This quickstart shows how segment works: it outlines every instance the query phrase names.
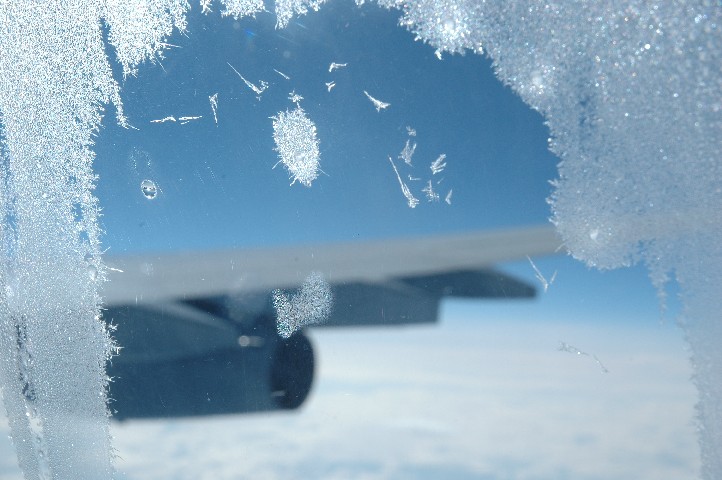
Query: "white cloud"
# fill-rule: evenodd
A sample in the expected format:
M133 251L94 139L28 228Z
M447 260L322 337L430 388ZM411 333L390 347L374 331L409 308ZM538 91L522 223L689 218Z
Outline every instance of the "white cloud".
M300 412L233 416L171 421L131 422L113 425L121 479L193 479L422 478L422 473L450 478L558 478L561 472L574 479L627 478L658 480L695 477L698 467L698 452L692 424L694 391L688 380L690 371L680 338L674 338L674 332L634 326L502 321L446 322L436 326L381 329L319 329L312 332L319 363L314 390ZM590 358L556 350L561 339L598 356L610 371L604 375ZM676 341L680 349L668 348Z

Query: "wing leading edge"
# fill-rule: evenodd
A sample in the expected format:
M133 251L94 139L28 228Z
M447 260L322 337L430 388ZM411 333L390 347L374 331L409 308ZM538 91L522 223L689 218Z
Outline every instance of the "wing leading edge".
M111 268L108 282L103 293L106 306L113 306L204 298L297 287L311 271L320 271L332 285L355 283L374 284L389 282L402 278L430 278L451 272L487 270L501 262L517 260L526 256L550 255L558 251L562 243L551 225L534 227L415 238L305 246L249 249L236 249L202 252L180 252L138 255L108 256L105 261Z

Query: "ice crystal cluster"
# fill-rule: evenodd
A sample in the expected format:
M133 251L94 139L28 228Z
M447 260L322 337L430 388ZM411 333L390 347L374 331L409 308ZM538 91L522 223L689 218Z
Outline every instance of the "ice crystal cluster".
M294 14L299 15L306 15L310 9L317 11L327 0L275 0L275 12L277 20L276 28L285 28L288 24Z
M404 162L408 169L413 168L412 159L417 146L417 142L411 143L411 137L416 137L416 131L407 126L408 138L398 158ZM407 205L411 208L415 208L419 203L419 199L414 196L409 186L404 180L392 158L388 157L394 171L400 186L402 193L407 201ZM439 186L444 178L435 181L428 179L421 190L428 202L437 203L441 198L435 187ZM443 172L446 167L446 154L441 153L436 160L432 161L429 168L433 176ZM449 189L444 199L447 204L451 204L452 189ZM420 178L408 173L407 177L410 182L419 181Z
M14 444L26 479L110 478L113 473L108 425L105 364L114 347L101 316L99 289L106 273L100 255L97 199L93 196L92 145L103 114L101 105L114 103L120 123L125 124L117 85L107 58L101 25L108 25L108 37L126 74L133 74L138 63L156 55L173 25L184 28L185 1L151 2L70 1L0 2L0 112L2 145L0 195L2 256L0 260L0 380Z
M474 0L421 0L413 2L378 1L381 5L403 9L401 23L441 52L485 51L492 57L497 75L545 117L551 131L550 147L561 159L555 191L551 199L554 222L573 256L600 268L615 268L643 261L663 299L666 282L673 277L679 283L685 310L681 321L690 344L699 400L697 404L703 479L722 479L722 252L722 74L722 12L717 1L546 2L526 1L502 2L478 2Z
M303 109L299 105L293 110L279 113L273 118L273 137L276 144L276 150L280 157L280 161L287 169L292 180L291 185L298 182L305 186L310 187L313 181L318 177L320 169L319 162L319 143L314 122L310 120Z
M327 319L330 314L333 303L333 296L330 286L321 273L312 272L305 280L297 292L289 294L277 289L272 292L272 302L276 313L278 334L284 338L288 338L296 331L304 326L321 323Z
M265 9L263 0L221 0L225 7L225 9L221 11L221 16L231 16L237 19L247 16L253 16L257 13L263 12ZM207 2L204 8L204 11L210 8L210 0L206 0Z
M285 28L293 17L295 15L303 15L308 14L309 10L318 11L327 0L275 0L275 13L277 21L276 28ZM226 8L220 12L224 16L231 16L237 19L248 16L254 16L258 13L265 11L264 0L221 0L221 2ZM200 4L202 8L203 13L208 13L212 11L212 0L201 0Z

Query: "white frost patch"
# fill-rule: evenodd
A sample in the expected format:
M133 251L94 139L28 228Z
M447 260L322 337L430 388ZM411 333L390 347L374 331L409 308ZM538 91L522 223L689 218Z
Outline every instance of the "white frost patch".
M443 52L456 53L463 53L468 50L481 54L485 43L485 31L481 29L479 18L486 14L485 19L507 20L502 3L495 3L491 6L477 0L419 0L411 2L397 2L393 0L380 0L379 3L385 6L399 8L405 13L398 22L415 33L417 39L428 43L434 47L436 57L441 61ZM503 25L487 20L499 30L503 30L507 35L523 27L523 20L519 19L519 25ZM523 11L522 6L509 6L510 12Z
M333 303L333 296L330 286L321 273L312 272L305 280L297 292L290 294L278 289L272 292L272 301L277 319L277 330L280 337L288 338L295 332L305 326L321 323L327 319L330 314Z
M92 194L95 184L92 147L102 119L102 106L113 102L120 125L127 126L103 40L104 27L125 75L134 74L139 63L158 56L174 26L184 30L186 2L169 0L162 2L87 2L0 2L0 107L2 126L0 185L0 240L4 246L0 264L0 384L18 460L26 479L111 479L113 471L108 419L105 364L115 349L101 314L100 287L107 275L101 257L98 201Z
M124 76L135 75L139 64L146 60L154 60L161 55L162 51L170 46L165 40L173 31L174 27L181 31L185 31L187 25L185 14L190 5L184 0L144 1L139 0L104 2L96 0L84 5L90 15L103 15L109 26L108 37L109 41L115 48L117 58L123 67Z
M221 13L222 16L231 16L237 20L243 17L249 16L254 17L258 13L265 11L264 3L263 0L221 0L225 7L225 8ZM210 5L210 0L201 0L202 2L206 2Z
M308 13L309 8L314 11L318 11L321 5L325 3L327 0L275 0L275 11L277 19L276 28L281 29L286 27L294 14L299 15L304 15Z
M644 262L663 302L666 284L673 278L679 283L684 310L682 324L691 347L699 398L697 407L702 458L701 477L705 480L722 479L722 348L722 294L722 208L722 85L719 67L722 61L722 11L716 2L662 2L630 1L622 8L607 2L588 3L582 10L572 2L479 2L475 0L421 0L410 2L379 0L379 4L402 9L401 23L441 52L462 53L467 49L478 53L485 44L500 79L516 91L531 107L543 114L551 133L550 149L560 157L560 176L551 199L553 220L572 255L592 266L608 269Z
M305 186L310 187L313 181L318 177L320 169L319 162L320 153L315 124L308 117L301 107L297 106L293 111L279 112L277 116L273 117L273 136L280 159L279 163L283 163L292 179L291 185L298 182Z
M389 107L391 103L387 103L377 99L372 96L366 91L364 89L364 93L366 96L372 103L378 112Z

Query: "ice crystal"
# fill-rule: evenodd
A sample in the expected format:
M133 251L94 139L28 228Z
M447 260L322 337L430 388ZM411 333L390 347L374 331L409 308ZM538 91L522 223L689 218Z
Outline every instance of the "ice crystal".
M303 100L303 97L295 92L296 91L292 91L289 95L288 98L289 100L299 106L301 100Z
M338 63L332 62L329 66L328 71L329 73L333 72L333 71L347 66L347 63Z
M527 254L527 258L531 266L535 273L535 276L542 286L544 291L547 292L550 285L554 283L557 273L556 269L553 273L550 279L548 281L546 278L537 267L531 258Z
M317 272L312 272L305 280L297 292L290 294L278 289L272 292L272 303L276 313L278 334L284 338L288 338L295 332L305 326L321 323L327 319L332 309L333 299L331 288L323 275Z
M293 110L279 113L273 118L273 136L280 159L279 163L283 163L292 179L291 185L298 182L305 186L310 187L313 181L318 177L320 169L319 162L320 153L315 124L309 119L302 107L298 106Z
M367 91L364 90L364 93L366 96L372 103L378 112L389 107L391 103L387 103L379 100L370 95Z
M436 175L444 170L446 166L446 154L441 154L438 158L431 163L430 168L432 172L432 175Z
M558 347L558 351L562 351L574 354L580 356L584 356L592 358L598 366L601 372L605 374L610 372L603 364L595 354L590 354L586 352L582 351L575 347L564 342L560 342L560 346Z
M192 121L198 120L202 118L202 116L183 116L178 118L179 123L183 125L188 123Z
M150 123L160 123L171 122L175 122L177 121L175 117L173 116L166 116L166 117L159 119L150 120Z
M336 85L334 81L330 81L332 82L326 82L325 84L327 88L327 91L330 92L335 86Z
M451 202L453 191L453 189L450 189L447 194L445 198L445 202L449 205L451 205L452 201Z
M428 180L427 184L422 190L422 191L426 196L428 201L431 202L438 202L439 200L439 194L434 191L433 186L431 180Z
M209 100L213 115L216 126L218 125L217 111L218 105L218 93L213 94L215 95L209 96Z
M185 124L191 121L200 119L203 116L182 116L177 118L173 116L166 116L166 117L159 119L150 120L150 123L155 123L178 122L181 124Z
M419 201L418 199L414 197L412 193L406 184L402 179L400 175L396 166L389 155L388 159L391 164L394 171L396 175L402 191L403 195L407 199L407 203L410 208L414 208L418 205Z
M276 69L273 69L274 71L282 77L287 80L290 80L290 77L284 73Z
M399 156L405 163L411 166L412 164L412 158L416 148L417 144L415 143L411 144L409 139L407 139L404 147L402 151Z
M231 64L227 62L230 68L238 75L248 88L252 90L257 96L259 101L262 93L268 88L268 83L262 80L260 82L260 86L258 86L249 81L240 74Z

